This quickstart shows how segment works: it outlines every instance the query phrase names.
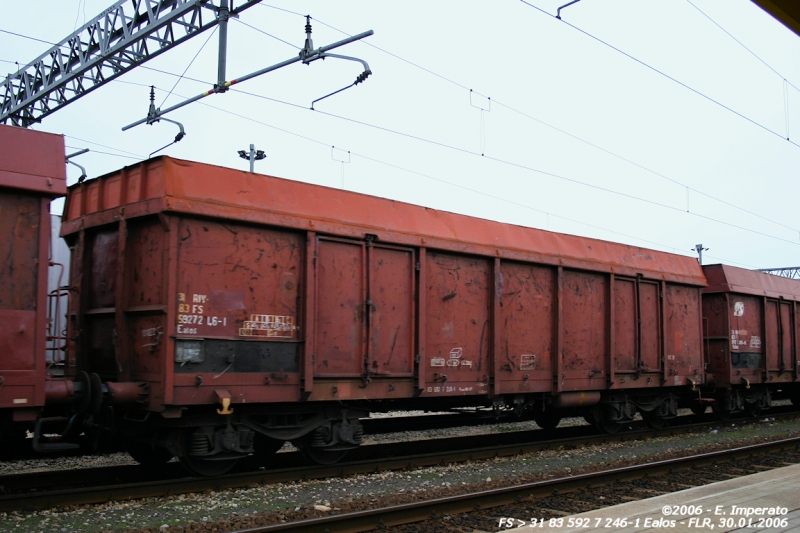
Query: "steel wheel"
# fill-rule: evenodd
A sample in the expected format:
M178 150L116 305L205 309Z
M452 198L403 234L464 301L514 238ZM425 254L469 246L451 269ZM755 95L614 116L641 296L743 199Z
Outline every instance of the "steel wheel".
M546 430L552 430L556 428L561 421L562 417L552 411L544 411L546 412L534 414L534 419L537 425Z
M18 423L9 422L0 424L0 459L12 459L17 457L27 451L32 450L32 441L27 440L27 434L26 427Z
M238 462L239 458L229 459L208 459L195 457L188 455L179 458L182 465L193 475L205 477L213 477L225 474L231 470Z
M331 465L337 463L347 454L348 450L327 450L320 448L310 446L311 434L305 436L301 439L292 443L299 449L301 453L307 460L320 465Z
M152 443L142 440L130 439L125 441L124 446L129 455L139 464L149 466L155 466L164 464L168 462L175 456L165 448L152 446Z
M622 426L621 422L610 420L604 412L602 405L596 405L592 412L596 427L606 433L613 434L617 433Z
M184 468L192 474L197 476L212 477L222 475L232 470L239 460L239 457L229 458L208 458L201 456L194 456L189 453L191 449L193 431L189 430L184 432L183 439L183 452L179 459Z
M276 455L277 451L283 447L284 441L271 438L257 432L254 437L254 444L253 442L254 453L250 456L242 459L240 463L243 468L250 469L256 469L276 464L277 460Z
M605 432L610 434L614 434L618 432L622 426L622 423L616 421L612 421L604 418L603 417L598 424L601 430Z
M747 416L752 417L758 417L761 411L761 407L756 403L746 404L745 409Z
M659 429L663 428L666 424L666 419L651 412L641 411L641 415L647 426L653 429Z
M718 420L725 421L729 420L732 414L732 411L718 408L716 402L712 408L714 413Z

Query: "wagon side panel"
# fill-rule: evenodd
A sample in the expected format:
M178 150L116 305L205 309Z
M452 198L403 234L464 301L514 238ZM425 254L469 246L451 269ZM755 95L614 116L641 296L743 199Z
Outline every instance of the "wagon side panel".
M563 274L563 367L561 379L564 383L563 390L597 390L605 388L606 353L608 338L607 324L608 318L608 275L579 271L564 270Z
M437 395L472 395L488 393L489 365L489 353L491 342L492 265L488 259L448 253L429 251L426 256L426 322L426 361L422 362L426 376L426 394Z
M552 391L552 355L554 348L554 305L556 286L555 268L515 262L503 262L501 270L499 335L497 367L501 393L548 392Z

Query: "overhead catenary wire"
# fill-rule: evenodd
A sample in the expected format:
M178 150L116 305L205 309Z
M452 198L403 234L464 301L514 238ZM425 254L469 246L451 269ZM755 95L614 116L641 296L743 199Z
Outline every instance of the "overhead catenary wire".
M71 135L65 134L65 138L73 139L80 142L94 145L113 150L134 156L143 160L147 158L138 154L103 144L88 140L75 137Z
M3 29L0 29L0 33L4 33L23 38L54 46L57 46L57 43L55 43L37 38ZM64 47L64 45L61 46Z
M800 91L800 89L789 81L784 75L779 72L751 49L727 30L709 15L690 0L686 1L706 18L753 56L784 81L796 90Z
M680 248L602 227L597 225L548 212L537 208L456 183L452 182L377 159L355 151L349 150L351 155L400 170L472 192L483 196L514 205L542 214L570 222L650 244L683 255L690 255L679 251ZM204 102L197 103L220 112L246 120L329 149L332 144L273 125L257 119L251 116L245 115ZM756 268L740 262L726 260L722 259L728 263ZM297 106L307 111L309 110L303 106ZM274 99L266 98L266 99L282 103Z
M493 97L492 102L522 116L578 141L661 178L708 198L735 209L789 230L800 233L800 229L785 224L688 185L621 155L533 116ZM488 99L488 96L472 89L466 85L409 60L367 41L362 41L362 44L366 45L460 88L472 92ZM317 23L345 35L351 34L318 19L314 19ZM303 17L300 13L281 8L267 4L259 3L262 7L275 9ZM787 138L788 136L788 124L787 126Z
M778 132L743 114L683 82L661 70L643 61L602 39L579 27L563 19L559 19L545 10L525 0L519 0L524 4L551 18L560 22L615 51L692 92L708 101L713 103L765 131L785 140L800 149L800 144L785 138Z
M94 154L100 154L123 158L139 160L143 160L144 158L137 156L133 156L101 151L96 150L92 150L91 153ZM69 146L65 146L66 148L73 149L81 149L81 147Z
M192 59L164 98L159 108L163 106L166 102L169 97L173 92L180 82L184 77L186 73L192 65L216 32L219 26L215 26L212 32L210 32L207 38L202 45L198 50Z
M509 109L510 110L562 133L604 152L617 158L669 181L688 188L692 191L736 209L757 217L761 219L780 226L786 229L800 233L800 230L751 211L697 189L691 187L665 175L642 165L593 143L547 123L534 117L498 100L494 99L495 103ZM363 43L400 60L459 87L467 90L471 90L467 86L439 74L433 71L377 46L364 40ZM648 65L605 42L589 34L583 30L565 21L565 23L614 49L652 69L657 70ZM275 9L299 16L305 17L305 15L289 10L266 4L259 3L262 7ZM343 34L348 35L348 33L322 21L315 19L316 22L320 24ZM178 76L174 73L151 67L141 66L142 68L174 76ZM269 36L287 44L291 44L266 32L248 24L242 23ZM520 1L547 15L554 17L540 8L523 0ZM47 42L40 39L5 31L15 35L43 42ZM305 107L277 100L274 101L299 107ZM189 79L193 81L201 81L196 79L182 76L185 79ZM243 91L238 92L255 96L254 94ZM797 244L796 242L780 239L793 244ZM486 96L475 90L476 94L486 97ZM669 78L679 83L683 84L675 79ZM590 186L591 184L580 182ZM733 225L735 227L741 228L740 226ZM642 199L644 202L650 200ZM686 86L687 88L691 89L690 87ZM618 193L624 195L624 193ZM698 92L698 94L703 94ZM657 204L657 202L652 202Z
M428 139L418 136L335 114L318 110L317 113L333 117L426 143L505 164L511 166L598 190L667 209L687 214L744 231L781 241L796 246L800 246L800 242L793 241L704 215L694 212L686 212L682 208L608 188L533 167L496 157L475 152L471 150Z
M75 20L73 28L73 33L77 27L77 23L80 17L81 7L83 12L83 17L84 25L86 22L86 0L78 0L78 9Z
M634 200L682 213L686 213L695 217L761 236L773 239L800 247L800 243L712 217L695 212L687 212L682 207L678 207L597 185L591 183L500 158L483 154L467 149L404 132L316 109L316 113L383 131L454 151L483 158L517 168L547 176ZM243 94L298 108L309 111L307 107L292 103L239 90Z
M442 78L445 78L442 76L440 76L435 73L434 73L431 71L432 74ZM281 102L282 103L291 105L295 105L293 104L286 102ZM388 52L387 53L396 57L400 57L399 56L395 56L395 54L392 54ZM465 88L467 87L460 84L457 84L460 86ZM273 99L271 99L277 102L280 102L279 100ZM176 75L172 73L171 73L167 73L174 76ZM300 107L305 108L305 106L297 106L295 107ZM346 119L346 117L337 117L339 118ZM160 70L158 69L150 69L153 70L158 71ZM247 94L246 92L242 91L240 91L246 94ZM535 169L533 169L531 170L537 171L539 171ZM160 71L161 72L165 72L166 74L166 71ZM330 26L326 24L324 24L327 26ZM37 39L33 38L35 39L33 40L39 40ZM47 41L43 41L41 42L45 42ZM370 43L366 43L364 44L368 44ZM600 228L598 229L602 229L604 228ZM608 230L606 231L610 231L612 230ZM637 237L633 237L631 238L635 238ZM396 132L399 133L401 132ZM113 149L115 148L110 148ZM662 246L664 245L659 245ZM286 11L288 11L287 9ZM264 33L266 33L265 31ZM269 35L268 33L267 35ZM376 48L378 48L377 46ZM147 68L146 66L145 68ZM425 70L427 70L426 68Z
M621 232L568 217L552 213L518 202L460 184L439 178L395 164L386 162L366 155L356 151L348 150L351 155L357 157L429 179L493 199L546 215L573 223L660 247L682 255L689 255L672 246ZM328 143L272 125L249 116L244 115L200 101L200 104L224 113L229 114L322 146L329 147ZM757 267L739 262L721 259L727 263L753 268Z
M261 29L257 27L247 23L238 18L236 19L232 19L243 25L261 33L287 45L291 47L296 50L298 46L290 42L280 38Z
M727 35L759 61L775 74L782 80L783 98L785 125L785 139L790 140L790 126L789 103L789 96L788 87L791 87L800 93L800 89L790 81L786 77L737 38L709 15L690 0L686 1L719 29Z
M357 152L350 151L351 155L439 182L477 194L539 213L544 214L548 220L551 216L565 221L617 235L656 246L660 248L677 252L678 248L669 245L613 230L596 225L542 210L537 208L456 183L416 171ZM305 135L272 125L249 116L244 115L204 102L197 102L201 105L269 128L306 141L328 148L330 144ZM143 160L147 158L137 154L103 144L69 135L65 135L65 137L81 142L115 150L135 156L129 158ZM307 107L239 90L241 93L282 104L293 106L308 111ZM755 267L738 262L722 259L728 263L755 268ZM148 87L150 85L116 80L120 82ZM170 72L157 69L150 69L174 76L179 76ZM92 151L96 153L126 157L119 154L115 154L104 152ZM208 83L208 82L191 78L185 78L200 83Z

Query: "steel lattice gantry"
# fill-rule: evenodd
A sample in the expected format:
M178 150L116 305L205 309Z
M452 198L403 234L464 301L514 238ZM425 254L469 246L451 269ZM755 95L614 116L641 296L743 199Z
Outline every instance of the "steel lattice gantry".
M0 122L26 127L141 64L219 23L218 8L212 0L119 0L119 1L16 73L8 75L3 83L0 107ZM233 0L229 15L236 15L261 0ZM228 0L221 0L221 4L227 4Z
M786 268L766 269L762 269L759 271L779 276L784 277L795 279L800 279L800 267L784 267Z

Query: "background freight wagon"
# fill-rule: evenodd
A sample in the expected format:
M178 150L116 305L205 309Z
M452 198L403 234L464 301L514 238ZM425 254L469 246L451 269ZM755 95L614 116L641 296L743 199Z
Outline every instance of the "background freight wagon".
M7 442L12 431L10 421L34 421L45 403L46 343L48 333L47 318L48 273L51 231L50 200L66 193L66 178L63 136L0 125L0 145L2 152L0 159L0 425L0 432L5 432Z
M800 328L798 321L798 303L800 299L800 281L725 265L710 265L703 267L709 286L703 291L704 343L707 365L708 384L715 389L711 394L716 398L715 411L725 418L733 411L745 409L752 415L769 406L773 399L791 398L795 404L800 405L800 396L794 383L800 379L800 362L797 351Z

